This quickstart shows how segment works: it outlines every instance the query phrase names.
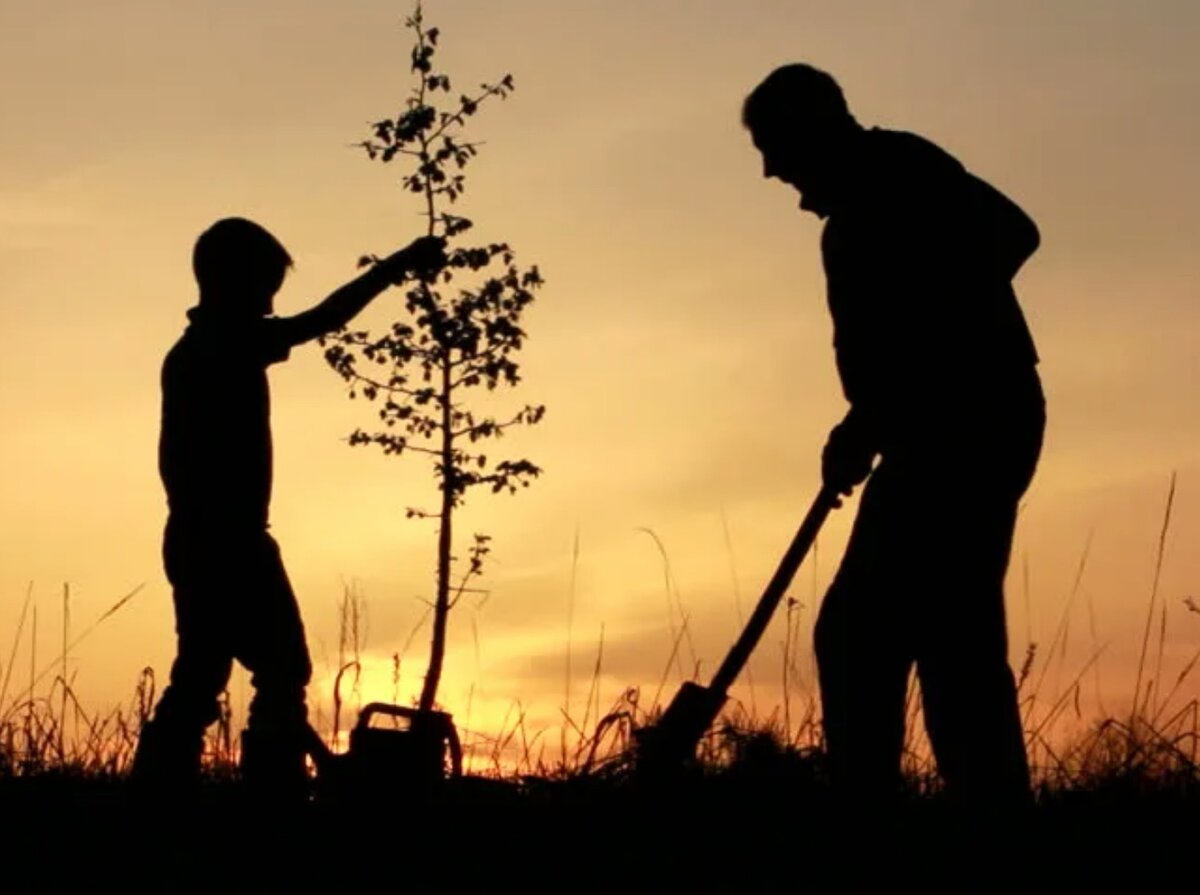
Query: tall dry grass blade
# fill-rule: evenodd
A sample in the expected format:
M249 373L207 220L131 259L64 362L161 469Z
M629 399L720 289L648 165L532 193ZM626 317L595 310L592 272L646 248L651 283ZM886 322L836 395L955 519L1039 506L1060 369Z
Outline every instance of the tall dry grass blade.
M785 624L785 637L783 645L783 669L782 676L784 724L784 740L790 740L792 735L791 714L791 676L794 670L794 665L792 659L792 652L795 646L794 639L796 630L799 626L795 624L795 615L800 604L795 598L788 597L786 601Z
M1165 601L1160 609L1160 621L1154 679L1157 683L1156 688L1156 693L1162 693L1162 669L1167 623L1167 606ZM1152 715L1158 715L1158 709L1148 713ZM1148 714L1144 709L1143 714Z
M789 660L794 679L804 685L803 675L796 659L800 651L799 636L806 627L798 622L793 625L789 650ZM796 600L790 608L797 616L801 613L805 605Z
M1160 714L1164 711L1183 684L1190 675L1200 660L1200 650L1197 650L1183 667L1176 679L1171 689L1158 707L1151 723L1156 723Z
M527 710L518 699L518 716L517 727L521 735L522 753L522 760L526 769L532 773L536 770L534 761L531 756L532 746L538 742L544 732L544 729L536 732L531 740L528 736L526 722Z
M1138 664L1131 714L1130 727L1133 729L1141 697L1143 679L1152 623L1154 617L1167 538L1176 488L1176 473L1172 472L1161 531L1159 538L1155 570Z
M361 596L352 584L343 584L343 598L339 614L338 681L347 669L354 669L350 692L351 697L355 699L357 706L361 708L361 655L364 643L363 622L363 602Z
M31 581L28 585L25 599L23 603L21 613L6 666L4 676L0 683L0 719L4 716L5 699L12 677L13 667L33 596L33 584Z
M506 712L505 721L500 730L500 735L497 739L494 751L494 762L498 772L501 770L500 759L503 753L509 746L523 724L525 715L518 704L518 715L517 719L514 723L512 730L505 734L504 729L507 724L507 720L508 716L511 712L511 705L509 712Z
M1192 720L1190 729L1198 734L1200 734L1200 701L1194 699L1191 704L1191 712ZM1192 737L1192 750L1190 756L1190 760L1195 767L1197 764L1197 753L1200 748L1200 735L1197 735Z
M32 609L30 644L30 682L28 692L29 696L25 703L25 727L24 734L27 752L25 759L27 763L32 762L34 755L41 752L34 747L34 723L35 719L33 694L38 678L36 674L37 636L37 604L35 600Z
M663 564L664 584L667 598L668 614L671 619L671 632L674 637L673 617L672 612L678 612L681 622L681 629L686 636L692 667L697 667L697 662L695 649L687 624L687 619L678 590L674 583L669 557L661 540L655 532L647 527L638 529L649 535L654 542L660 554ZM680 656L678 671L680 678L684 678L682 659ZM676 605L672 608L672 596Z
M1094 536L1094 529L1089 529L1071 589L1067 610L1064 614L1064 618L1066 625L1060 649L1062 659L1066 658L1070 621L1070 610L1074 605L1082 588L1083 579L1090 553Z
M61 678L63 686L60 708L61 722L59 728L59 738L58 747L60 762L65 760L65 736L67 689L67 660L69 649L70 592L69 583L64 583L63 588Z
M922 710L923 702L923 696L915 670L909 672L906 688L904 714L905 718L904 733L904 750L911 755L916 755L917 749L914 740L917 723Z
M1091 590L1086 590L1089 634L1091 640L1091 647L1093 651L1099 649L1100 643L1097 631L1095 603ZM1096 703L1102 716L1108 715L1104 702L1101 669L1101 664L1098 660L1093 668L1095 697Z
M651 710L658 705L660 698L665 687L670 671L672 662L675 661L679 651L684 631L681 629L673 638L672 648L670 652L661 677L651 703Z
M1094 652L1065 690L1052 706L1048 713L1032 732L1032 734L1027 734L1027 744L1031 738L1036 739L1053 721L1073 696L1076 689L1083 678L1104 651L1105 645L1098 650Z
M510 703L501 722L496 736L492 737L492 751L491 758L494 770L497 774L501 773L500 755L504 738L504 732L513 709L513 704Z
M338 626L337 669L333 684L333 715L332 738L336 749L340 733L340 716L342 704L341 685L342 679L348 667L346 656L349 633L349 608L348 604L349 594L349 584L343 580L343 591L341 600L338 607Z
M343 701L341 693L341 687L342 679L346 671L359 665L357 660L351 660L341 667L336 674L333 685L333 715L332 742L335 748L339 744L340 732L340 717Z
M466 702L465 715L462 727L464 733L471 729L471 721L473 705L473 699L476 683L473 681L469 687ZM463 750L465 754L465 771L469 773L472 768L474 755L474 742L468 741L463 744Z
M86 629L68 643L68 650L74 650L102 624L124 606L146 586L144 582L121 598L102 614ZM36 601L33 605L33 631L31 639L34 648L31 654L31 677L29 686L20 697L13 697L21 703L32 696L37 684L59 665L59 656L39 671L33 673L36 663L36 627L37 609ZM5 716L0 714L0 721Z
M229 690L225 688L218 697L218 716L214 732L214 763L230 765L234 759L232 729L233 710Z
M580 553L580 530L577 523L574 533L572 549L572 558L567 611L567 639L565 655L563 716L569 719L571 715L573 626L576 598L577 576ZM567 727L560 726L560 751L565 761L567 753Z
M1030 641L1027 645L1026 652L1017 679L1017 693L1020 694L1025 684L1028 680L1036 657L1037 647L1036 643Z
M789 678L788 657L787 653L788 647L788 641L786 638L782 647L783 650L782 675L784 726L785 737L790 737L791 730L790 719L790 701Z
M1033 692L1035 700L1042 690L1047 675L1053 663L1052 658L1058 651L1058 667L1060 671L1066 658L1071 613L1082 586L1083 577L1090 554L1094 531L1089 530L1076 571L1071 590L1046 653L1046 660L1043 665Z
M411 629L404 643L399 651L393 654L394 669L393 673L398 680L403 661L414 641L433 612L433 605L424 601L424 610L418 620Z
M1194 698L1182 707L1174 714L1160 724L1156 723L1152 725L1157 729L1168 730L1183 723L1187 716L1194 714L1195 710L1200 703L1200 699ZM1193 722L1193 728L1187 732L1200 735L1200 730L1197 729Z
M723 536L728 562L737 620L739 628L744 627L745 622L741 599L740 585L732 543L732 539L727 517L723 506L720 514L722 525ZM752 716L757 716L756 691L751 661L747 661L744 671L747 681L750 697Z
M392 704L399 704L400 663L400 655L398 651L394 651L392 655L391 672L392 694Z
M473 612L470 618L470 627L472 638L473 652L473 656L475 664L475 678L477 682L482 674L481 645L478 627L478 619L477 612Z
M1028 554L1022 552L1022 585L1026 623L1026 636L1027 644L1033 644L1032 609L1030 568Z
M601 673L604 647L604 627L603 622L600 627L600 634L597 649L597 653L588 694L585 703L585 710L582 727L586 731L594 700L596 707L597 719L599 714L599 685Z

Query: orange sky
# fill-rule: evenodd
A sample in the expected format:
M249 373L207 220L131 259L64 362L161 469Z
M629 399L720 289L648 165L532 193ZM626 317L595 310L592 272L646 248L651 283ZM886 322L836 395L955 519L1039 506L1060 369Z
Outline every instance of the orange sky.
M843 407L833 365L814 218L798 213L793 191L760 178L760 162L738 120L740 98L774 65L802 58L835 73L861 122L913 130L932 138L1021 203L1040 223L1044 244L1017 284L1041 354L1050 414L1046 453L1018 532L1009 604L1014 655L1053 637L1085 544L1091 542L1064 660L1048 680L1072 678L1097 643L1105 701L1117 704L1132 684L1168 480L1176 469L1179 484L1160 592L1169 616L1164 674L1175 675L1200 642L1200 619L1182 604L1200 583L1200 414L1192 387L1196 378L1199 94L1200 7L1188 2L787 2L434 0L426 15L443 30L442 65L462 86L512 71L518 91L473 120L472 134L488 142L470 174L466 208L483 238L505 238L548 279L529 317L524 386L512 399L547 403L545 423L508 443L546 468L545 477L519 498L475 498L461 526L495 536L487 606L457 614L443 699L461 718L473 683L473 725L495 725L517 698L537 721L553 721L563 697L569 641L580 704L604 626L603 701L631 683L656 688L671 650L662 561L646 527L661 538L702 666L711 671L736 630L735 590L749 607L817 487L819 446ZM59 640L60 586L71 583L76 630L141 581L147 588L72 655L80 694L94 706L126 699L143 664L165 671L172 652L170 598L157 554L164 506L155 466L159 365L195 297L188 263L194 237L218 216L245 214L274 230L298 261L276 305L293 313L350 277L360 253L389 251L417 234L419 209L396 186L399 171L370 163L349 147L370 121L395 112L408 88L405 2L298 5L280 0L81 3L50 0L0 10L0 332L0 648L7 654L28 582L34 582L44 658ZM277 467L273 521L304 610L324 698L344 583L353 582L367 603L367 691L390 697L388 658L407 638L431 589L433 530L402 515L433 493L424 463L350 450L339 439L369 417L310 347L272 374ZM851 513L839 512L795 587L806 627L839 555ZM759 704L777 699L782 628L774 629L755 658ZM403 665L402 701L419 688L423 632ZM367 322L393 319L399 296L381 298Z

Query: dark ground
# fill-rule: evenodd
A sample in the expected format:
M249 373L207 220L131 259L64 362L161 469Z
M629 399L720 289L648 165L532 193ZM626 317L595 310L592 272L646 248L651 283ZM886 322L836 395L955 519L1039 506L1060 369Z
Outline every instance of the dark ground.
M622 777L499 781L468 777L421 792L389 791L382 786L289 808L257 804L237 782L212 780L188 799L163 793L137 799L123 780L55 774L0 780L1 851L7 879L31 879L39 889L58 891L70 884L158 891L349 891L373 889L420 891L645 891L649 892L866 891L1140 891L1170 883L1187 892L1200 880L1200 794L1192 785L1154 788L1118 781L1041 795L1036 811L1022 819L957 811L936 796L906 797L890 815L839 811L824 786L792 765L705 774L662 785L639 786Z

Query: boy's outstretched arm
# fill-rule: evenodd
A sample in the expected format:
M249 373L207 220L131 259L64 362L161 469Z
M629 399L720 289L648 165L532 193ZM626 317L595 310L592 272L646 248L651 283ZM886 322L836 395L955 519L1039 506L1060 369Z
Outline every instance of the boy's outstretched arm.
M346 325L376 297L390 286L398 284L410 273L434 269L444 263L445 240L439 237L424 236L415 240L406 247L381 260L361 275L342 286L312 308L293 316L281 318L274 322L275 331L290 346L298 345L334 331Z

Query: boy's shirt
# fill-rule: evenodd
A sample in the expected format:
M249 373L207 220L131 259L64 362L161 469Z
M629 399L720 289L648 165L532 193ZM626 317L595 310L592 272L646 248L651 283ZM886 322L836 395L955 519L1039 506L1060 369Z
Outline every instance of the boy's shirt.
M188 311L190 325L166 356L161 374L162 408L158 469L166 492L172 527L199 535L224 537L259 534L267 529L272 481L272 441L270 425L270 394L266 368L289 357L290 347L280 318L229 319L199 306Z

